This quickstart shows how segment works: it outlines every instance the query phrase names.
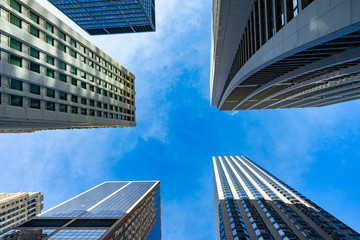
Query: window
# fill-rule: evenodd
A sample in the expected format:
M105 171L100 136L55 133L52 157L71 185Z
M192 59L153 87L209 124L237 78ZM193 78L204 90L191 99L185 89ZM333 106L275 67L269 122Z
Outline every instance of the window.
M72 85L77 86L77 79L73 78L72 77L71 83Z
M59 61L59 68L66 71L66 63L65 63L61 61Z
M87 99L85 98L81 98L81 104L86 105L87 103Z
M85 79L86 79L86 73L82 72L80 72L80 76Z
M94 77L90 75L89 76L89 80L90 82L94 82Z
M96 57L96 61L100 63L100 59L97 55Z
M93 92L94 92L94 86L90 85L89 88L90 91Z
M70 51L70 55L75 58L77 57L77 55L75 51L71 49Z
M59 31L59 36L62 40L66 41L66 34L61 31Z
M59 80L63 82L67 82L67 76L65 74L61 74L60 72L59 76Z
M85 56L84 58L81 54L80 58L81 62L86 63L85 60Z
M21 22L20 18L19 18L13 14L11 12L10 15L10 23L11 23L16 26L20 28L21 28Z
M46 42L51 45L54 46L54 39L51 37L47 35L46 36Z
M67 105L63 104L60 104L60 112L67 112Z
M54 65L54 58L48 55L47 54L46 61L47 63L53 65Z
M102 116L101 111L97 111L97 117L101 117Z
M33 26L31 24L30 27L30 34L38 38L39 38L39 30Z
M47 22L46 25L46 29L52 33L54 32L54 28L52 24L51 26L51 24Z
M46 110L53 111L55 111L55 103L53 102L46 102Z
M59 92L59 99L64 100L66 101L67 99L67 93L61 92Z
M109 108L112 112L113 110L113 105L109 105Z
M11 106L15 106L22 107L23 105L23 98L19 96L13 95L11 95L10 100L10 104Z
M78 101L78 97L73 95L72 94L71 100L72 102L77 103Z
M83 115L87 115L87 109L83 108L81 108L81 114Z
M103 93L104 96L107 96L107 91L104 90Z
M75 67L71 67L70 72L73 74L77 75L77 69Z
M21 52L22 50L22 44L21 42L16 40L12 38L10 38L10 47Z
M103 108L106 109L108 109L107 104L103 104Z
M33 62L30 62L30 70L34 72L40 73L40 65Z
M73 114L77 114L78 112L78 108L74 106L72 106L71 109L71 113Z
M95 111L92 109L91 108L89 112L90 116L95 116Z
M97 88L97 93L100 94L101 94L101 89L99 88Z
M60 50L66 53L66 46L63 44L61 43L60 42L58 47L59 49Z
M30 10L29 16L31 20L38 24L39 24L39 16L33 12L31 11Z
M94 55L90 50L88 55L92 58L94 58Z
M12 89L16 90L21 91L23 90L23 86L21 81L13 79L11 79L11 85L10 83L11 87L10 85L11 89Z
M31 47L30 48L30 56L31 56L35 58L39 59L39 55L40 55L39 51Z
M97 84L100 85L101 85L101 80L97 79Z
M86 48L84 46L80 45L80 51L84 53L85 55L86 51Z
M109 118L112 119L113 119L113 114L111 113L109 113Z
M39 109L40 109L41 104L40 106L40 100L36 99L30 99L30 108Z
M22 58L19 57L14 55L10 54L10 64L17 66L22 67Z
M47 88L47 89L46 93L47 97L55 98L55 91L52 89Z
M85 82L81 82L81 88L86 89L86 83Z
M55 78L55 74L54 70L47 68L46 73L47 76L53 78Z
M18 2L14 0L10 0L10 6L17 11L21 13L21 6Z
M100 108L101 108L101 102L97 102L97 107Z
M94 106L94 100L90 100L89 103L90 106Z
M76 47L76 41L73 39L71 39L71 46Z
M40 95L40 86L34 84L30 84L30 92L34 94Z

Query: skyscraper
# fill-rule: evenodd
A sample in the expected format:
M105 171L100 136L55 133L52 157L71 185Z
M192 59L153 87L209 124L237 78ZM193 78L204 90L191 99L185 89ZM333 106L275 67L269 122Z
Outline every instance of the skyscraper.
M24 132L45 129L87 128L98 127L135 127L134 75L88 41L43 7L33 0L1 0L0 35L0 132Z
M360 8L358 0L333 1L329 0L239 0L235 1L227 0L213 0L212 29L211 66L210 80L211 96L211 106L216 107L221 111L234 110L319 107L360 98L360 62L359 58L360 44L360 16L356 10Z
M227 156L223 157L213 157L213 168L215 215L216 229L217 239L290 239L360 239L360 234L356 232L294 189L289 186L247 158L242 156Z
M110 34L122 33L143 32L155 31L155 0L117 0L113 1L97 0L83 0L79 1L67 0L48 0L56 7L76 23L83 29L91 35Z
M11 237L24 237L20 239L27 239L31 237L35 239L49 239L53 240L58 239L98 239L107 240L114 239L121 240L125 239L129 240L134 239L157 240L161 240L161 221L160 198L160 182L156 181L130 181L128 182L105 182L79 195L74 197L43 213L37 217L21 225L15 229L0 235L0 239L17 239Z
M39 192L33 193L26 193L20 192L18 193L0 193L0 234L34 217L40 213L43 208L43 204L42 203L43 199L43 195Z

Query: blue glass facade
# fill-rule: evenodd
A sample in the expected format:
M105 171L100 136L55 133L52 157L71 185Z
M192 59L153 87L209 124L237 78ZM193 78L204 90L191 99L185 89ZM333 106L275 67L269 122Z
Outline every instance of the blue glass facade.
M122 33L141 32L155 31L155 0L117 0L113 1L97 0L49 0L51 3L71 19L91 35L110 34Z
M0 236L0 239L6 239L21 236L25 239L33 239L32 236L43 237L53 240L60 239L102 239L106 240L115 239L119 240L132 239L140 239L157 240L161 239L161 222L160 183L156 181L144 181L142 182L130 181L124 182L105 182L47 211L35 218Z

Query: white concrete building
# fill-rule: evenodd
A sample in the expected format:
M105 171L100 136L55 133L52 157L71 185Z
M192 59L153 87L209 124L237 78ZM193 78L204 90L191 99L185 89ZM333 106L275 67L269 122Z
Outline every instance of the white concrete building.
M0 0L0 77L0 132L25 132L46 129L88 128L99 127L135 127L134 75L88 41L43 7L33 0Z
M43 204L41 203L43 200L43 196L40 192L32 193L24 193L20 192L18 193L0 193L0 234L34 217L39 214L43 208Z

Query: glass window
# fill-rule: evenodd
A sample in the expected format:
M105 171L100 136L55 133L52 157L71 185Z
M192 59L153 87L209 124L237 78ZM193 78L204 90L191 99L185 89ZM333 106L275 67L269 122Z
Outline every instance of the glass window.
M72 77L71 83L72 85L77 86L77 79L73 78Z
M21 81L13 79L11 79L11 83L10 86L11 84L11 89L18 90L18 91L22 91L23 89L23 85Z
M90 116L95 116L95 111L92 109L91 108L89 112Z
M46 25L46 29L52 33L54 32L54 28L53 25L47 22Z
M107 96L107 91L103 90L103 95L106 96Z
M85 82L81 82L81 88L86 89L86 83Z
M100 108L101 108L102 105L101 102L97 102L97 107Z
M103 104L103 108L105 109L109 109L108 108L107 104Z
M40 73L40 65L33 62L30 62L30 70L34 72Z
M86 53L86 50L84 46L80 45L80 51L84 53Z
M53 65L54 65L54 58L51 56L47 55L46 60L47 63Z
M37 50L31 47L30 48L30 56L34 57L35 58L39 59L40 52Z
M14 15L15 14L10 13L10 23L11 23L16 26L20 28L21 28L21 19Z
M71 39L71 46L76 47L76 41L73 39Z
M53 102L46 102L46 110L53 111L55 111L55 103Z
M80 72L80 76L85 79L86 79L86 73L84 72Z
M22 51L22 43L19 41L12 38L10 38L10 47L16 50L21 51Z
M66 71L66 63L65 63L61 61L59 61L59 68Z
M30 84L30 91L31 93L40 95L40 86L34 84Z
M83 108L81 108L81 114L83 115L87 115L87 109Z
M54 39L51 37L47 35L46 36L46 42L51 45L54 46Z
M60 72L59 79L59 80L63 82L67 82L67 76L65 74L61 74Z
M77 75L77 68L73 67L71 67L70 72L73 74Z
M40 109L41 105L40 104L40 100L36 99L30 99L30 108Z
M60 42L58 47L59 49L60 50L66 53L66 46L63 44L61 43Z
M73 95L72 94L71 100L72 102L77 103L78 101L78 97Z
M94 81L94 77L90 75L89 76L89 81L93 82Z
M90 106L94 106L94 100L90 100L89 103Z
M21 96L11 95L10 100L10 104L11 106L15 106L22 107L23 105L23 98Z
M21 13L21 6L18 2L14 0L10 0L10 6L17 11Z
M85 56L84 58L81 54L80 58L81 62L85 63Z
M39 30L33 26L31 24L30 27L30 34L38 38L39 38Z
M10 64L17 66L22 67L22 58L19 57L14 55L10 54Z
M31 20L38 24L39 24L39 16L33 12L31 11L30 10L29 16Z
M60 104L60 112L67 112L67 105L63 104Z
M102 116L101 111L97 111L97 117L101 117Z
M64 100L66 101L67 99L67 93L61 92L59 92L59 99Z
M101 89L99 88L97 88L97 93L100 94L101 94Z
M85 98L81 98L81 104L86 105L87 103L87 99Z
M55 91L52 89L47 88L47 89L46 93L47 97L55 98Z
M77 114L78 112L78 108L74 106L72 106L71 109L71 113L73 114Z
M55 78L55 74L54 70L47 68L46 73L47 76L53 78Z
M66 34L61 31L59 31L59 36L62 40L66 41Z
M94 92L94 86L90 85L89 88L90 91L93 92Z
M73 50L71 49L70 51L70 55L75 58L77 57L77 53Z

